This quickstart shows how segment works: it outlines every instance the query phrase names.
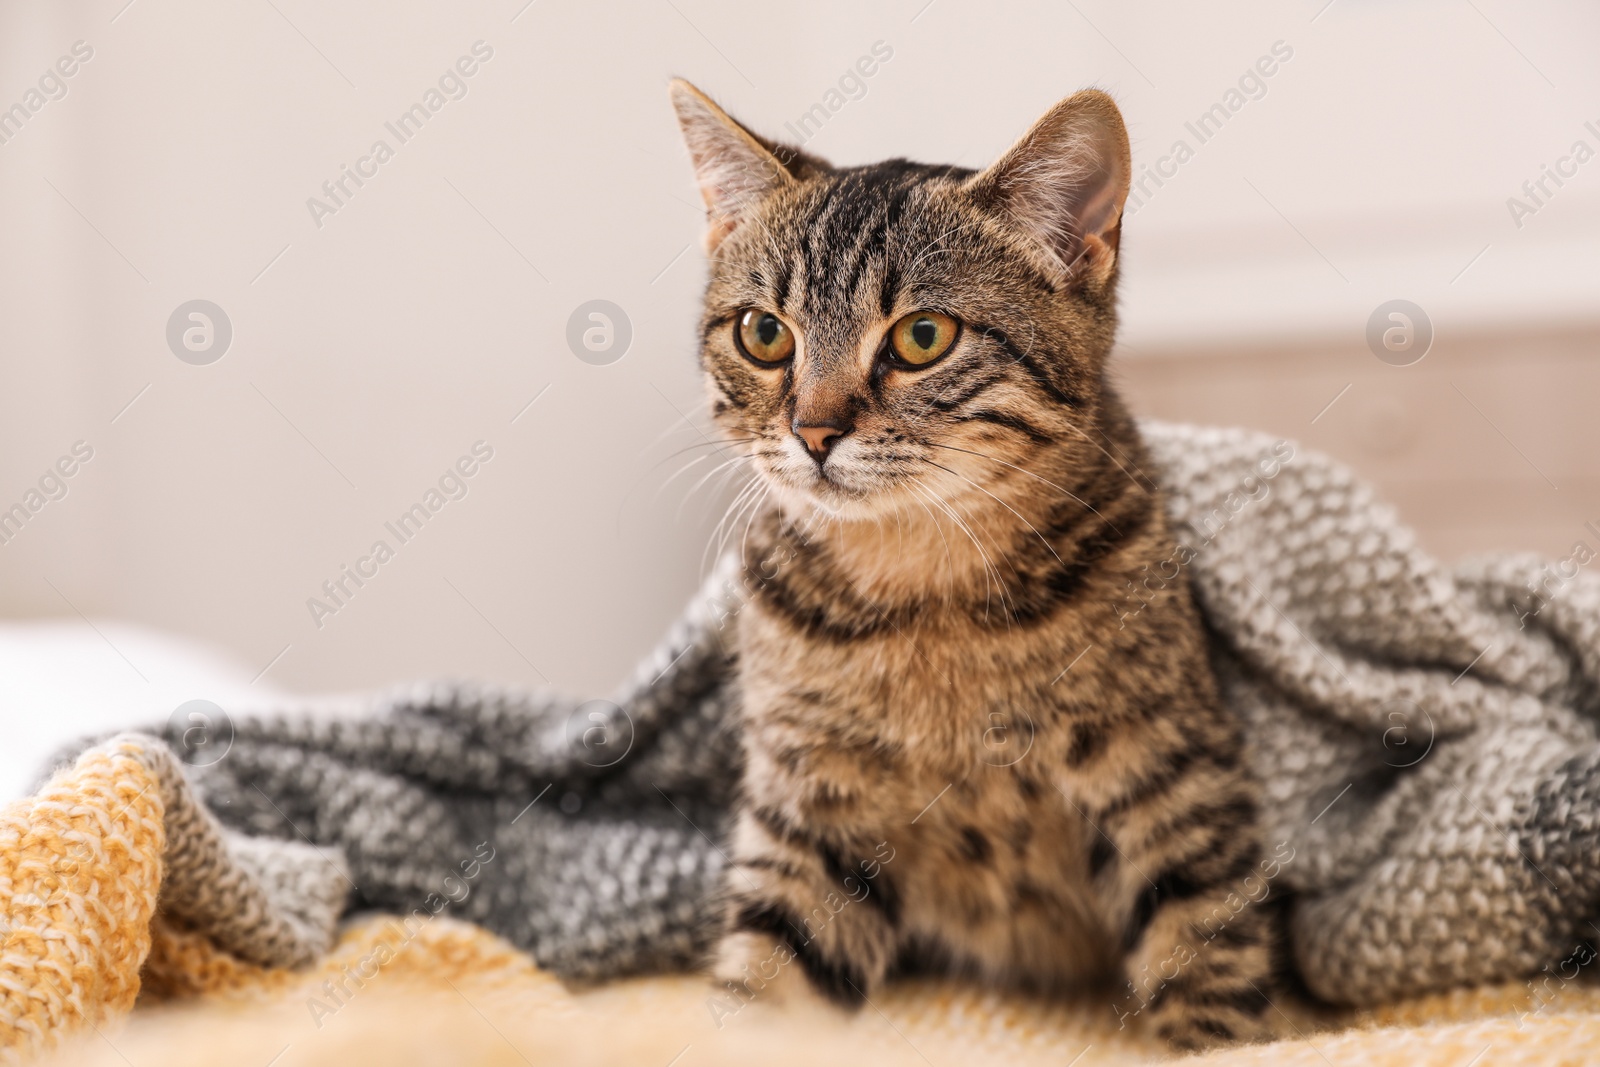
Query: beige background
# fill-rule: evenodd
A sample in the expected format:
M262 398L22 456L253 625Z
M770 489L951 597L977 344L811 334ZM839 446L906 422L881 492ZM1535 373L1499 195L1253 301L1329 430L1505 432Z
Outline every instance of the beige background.
M781 134L879 40L894 54L808 146L842 163L898 154L981 166L1057 98L1086 84L1109 88L1125 107L1138 164L1152 164L1278 40L1294 55L1127 223L1122 376L1143 412L1185 420L1261 426L1339 455L1376 480L1437 553L1513 547L1563 554L1600 513L1595 402L1600 395L1600 160L1589 162L1519 229L1505 201L1600 123L1600 12L1591 3L1417 2L979 4L969 0L763 5L717 0L324 5L301 0L0 5L0 107L10 107L78 39L95 55L0 153L0 507L11 505L78 439L96 455L0 554L0 612L13 619L97 620L106 667L137 686L158 669L103 619L143 624L214 643L266 687L349 690L421 675L461 674L605 691L654 640L696 582L726 487L687 492L707 464L664 486L701 438L692 330L702 278L697 195L664 96L668 75L687 75L758 129ZM492 443L495 459L342 610L315 628L305 603L479 439ZM336 215L315 226L305 205L479 39L494 56ZM1362 340L1369 313L1397 296L1424 306L1438 334L1429 356L1406 369L1380 364ZM569 312L593 297L624 306L635 329L631 351L611 367L580 363L563 340ZM235 329L231 350L212 366L180 363L163 339L172 309L195 297L219 303Z

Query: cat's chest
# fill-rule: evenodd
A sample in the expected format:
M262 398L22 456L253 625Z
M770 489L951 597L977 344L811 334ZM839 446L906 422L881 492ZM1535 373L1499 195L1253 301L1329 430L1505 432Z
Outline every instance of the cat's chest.
M794 745L802 742L867 753L880 764L902 766L909 774L932 773L955 779L975 765L1012 766L1060 730L1059 697L1069 689L1060 685L1062 655L1044 637L986 633L955 627L904 628L852 640L802 636L757 609L750 612L741 630L741 680L750 729L772 728Z

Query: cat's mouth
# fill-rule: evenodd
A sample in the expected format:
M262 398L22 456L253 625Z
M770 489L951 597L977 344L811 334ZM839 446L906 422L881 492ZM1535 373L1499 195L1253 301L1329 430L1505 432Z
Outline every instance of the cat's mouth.
M761 474L783 503L795 510L819 510L835 518L870 519L895 508L893 500L905 477L887 470L848 449L828 456L822 464L800 450L797 454L784 450L757 463Z
M978 496L997 500L986 486L985 471L968 469L965 456L936 452L931 455L908 445L885 449L849 438L839 443L820 463L797 441L790 443L775 435L766 439L751 455L754 470L773 501L789 514L821 513L831 520L884 522L913 513L948 513L952 507L964 514ZM969 452L963 448L952 448L953 453ZM926 447L937 449L942 447L936 442Z
M818 465L813 463L809 470L804 469L789 476L789 480L802 492L810 495L822 503L835 504L847 501L859 501L871 496L875 487L860 485L857 474L846 467L829 464Z

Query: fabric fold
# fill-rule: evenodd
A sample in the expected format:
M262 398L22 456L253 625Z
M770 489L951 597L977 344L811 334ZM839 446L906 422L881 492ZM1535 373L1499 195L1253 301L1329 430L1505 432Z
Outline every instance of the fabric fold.
M225 831L194 795L173 752L154 735L120 734L88 749L30 797L9 804L0 816L0 900L5 906L0 932L0 1053L19 1063L79 1026L96 1027L130 1009L141 987L141 971L161 930L193 930L221 952L264 967L293 967L311 962L330 948L346 896L342 860L295 842L250 839Z

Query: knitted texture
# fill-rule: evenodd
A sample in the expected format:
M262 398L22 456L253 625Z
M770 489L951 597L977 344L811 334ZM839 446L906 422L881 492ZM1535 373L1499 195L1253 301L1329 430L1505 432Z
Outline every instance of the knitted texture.
M1600 904L1600 743L1600 579L1525 557L1503 557L1449 569L1425 555L1389 509L1339 465L1258 434L1147 423L1144 428L1183 550L1172 565L1188 572L1203 611L1225 697L1245 721L1263 791L1268 846L1280 859L1277 887L1290 893L1294 958L1310 990L1337 1003L1366 1004L1462 984L1519 978L1569 959ZM336 906L397 912L419 922L445 912L495 931L561 977L591 979L695 964L714 933L723 834L740 769L734 677L739 590L726 560L660 646L609 702L467 684L411 686L344 716L322 709L233 715L233 744L222 760L186 771L210 815L161 775L169 869L210 872L161 893L190 928L251 964L300 964L328 943ZM1108 626L1142 608L1135 588L1108 612Z
M1407 994L1535 972L1569 957L1578 938L1600 936L1590 921L1600 910L1600 755L1594 722L1600 710L1600 578L1524 556L1477 561L1451 571L1426 555L1391 511L1345 469L1318 455L1298 454L1268 480L1257 465L1272 443L1251 433L1150 425L1145 427L1182 541L1197 551L1191 573L1208 625L1225 698L1245 719L1256 771L1265 785L1267 840L1295 850L1280 877L1297 896L1291 919L1295 958L1310 989L1334 1002L1370 1004Z
M167 840L163 825L159 772L144 760L138 746L105 746L86 754L72 773L58 777L31 799L8 806L0 820L0 894L6 905L0 945L0 1048L14 1055L46 1048L65 1028L101 1025L109 1015L129 1010L139 989L138 970L150 947L149 921L156 908L162 854Z
M306 963L327 951L345 892L322 871L340 868L304 845L242 839L227 834L194 798L172 752L150 738L124 734L89 750L31 797L7 806L0 819L0 1059L9 1063L51 1046L62 1033L81 1026L96 1027L131 1008L140 990L140 972L163 930L189 928L218 952L256 963Z

